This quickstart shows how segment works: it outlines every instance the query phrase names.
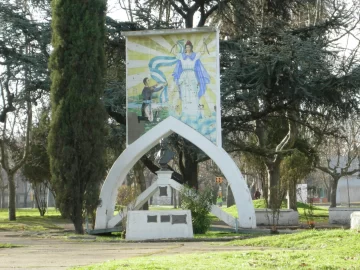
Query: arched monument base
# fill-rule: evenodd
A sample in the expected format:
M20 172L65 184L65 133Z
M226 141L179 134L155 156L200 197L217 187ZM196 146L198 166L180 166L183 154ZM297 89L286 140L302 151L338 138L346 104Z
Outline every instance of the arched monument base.
M227 180L233 192L239 216L238 225L234 218L234 227L243 228L256 228L256 220L255 213L250 193L245 181L240 171L235 163L225 150L215 145L199 133L187 125L172 117L168 117L150 130L126 148L113 165L103 185L100 196L101 203L97 209L95 226L95 230L111 229L117 225L119 221L114 214L115 205L118 189L124 181L127 174L139 159L158 143L160 139L168 136L174 132L193 143L208 155L218 166Z

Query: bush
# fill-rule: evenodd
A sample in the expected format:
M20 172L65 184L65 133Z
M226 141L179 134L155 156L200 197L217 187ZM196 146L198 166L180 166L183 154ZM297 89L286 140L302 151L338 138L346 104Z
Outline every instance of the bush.
M181 197L181 209L187 209L191 211L192 217L193 230L195 234L204 234L209 229L211 221L210 217L208 215L211 209L212 203L212 193L211 189L205 189L204 191L200 192L194 188L185 187L180 191Z
M125 207L125 208L136 199L139 194L141 193L139 189L136 189L132 186L122 185L118 190L116 204L120 206L119 209L119 210Z

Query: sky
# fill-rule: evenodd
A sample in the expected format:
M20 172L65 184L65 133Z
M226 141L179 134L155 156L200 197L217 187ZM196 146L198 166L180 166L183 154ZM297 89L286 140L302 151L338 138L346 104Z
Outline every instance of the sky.
M121 21L128 21L126 13L123 9L120 8L119 1L123 1L121 0L108 0L108 13L107 11L108 16L114 19Z
M116 20L123 21L128 21L127 15L125 10L123 10L120 6L119 1L123 2L123 1L127 2L127 0L108 0L108 16ZM346 36L340 40L339 44L344 47L348 47L348 51L352 49L360 42L353 37L351 36ZM360 29L358 29L357 32L357 36L360 36L359 31L360 33ZM355 0L344 0L349 2L350 3L354 1Z

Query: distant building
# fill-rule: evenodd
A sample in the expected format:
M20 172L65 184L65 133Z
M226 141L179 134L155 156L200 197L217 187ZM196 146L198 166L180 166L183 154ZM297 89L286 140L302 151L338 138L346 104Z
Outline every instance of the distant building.
M16 197L16 208L32 208L36 206L34 195L34 191L31 185L24 177L20 172L15 175ZM1 173L0 188L0 208L8 208L9 193L8 188L8 182L6 173L2 169ZM46 198L48 207L55 207L55 201L52 193L47 190Z

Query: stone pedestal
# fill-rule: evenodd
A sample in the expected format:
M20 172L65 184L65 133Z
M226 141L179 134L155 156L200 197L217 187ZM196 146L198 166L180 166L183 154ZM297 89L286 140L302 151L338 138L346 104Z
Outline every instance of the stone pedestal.
M357 208L337 207L335 208L329 208L329 223L332 224L350 225L350 215L355 212L360 211L360 209L358 208Z
M161 211L129 211L128 213L126 229L126 240L139 240L162 239L189 238L193 238L193 231L191 214L191 210L165 210Z
M353 212L350 216L351 222L351 229L360 230L360 211L355 211L357 212Z
M158 186L165 186L169 185L169 181L171 178L173 172L171 171L161 171L161 170L156 172L157 174L157 180Z
M291 209L281 209L279 214L278 225L289 226L294 225L298 225L299 223L299 216L298 212ZM256 209L255 212L257 225L264 225L269 226L267 225L272 225L272 213L271 209Z

